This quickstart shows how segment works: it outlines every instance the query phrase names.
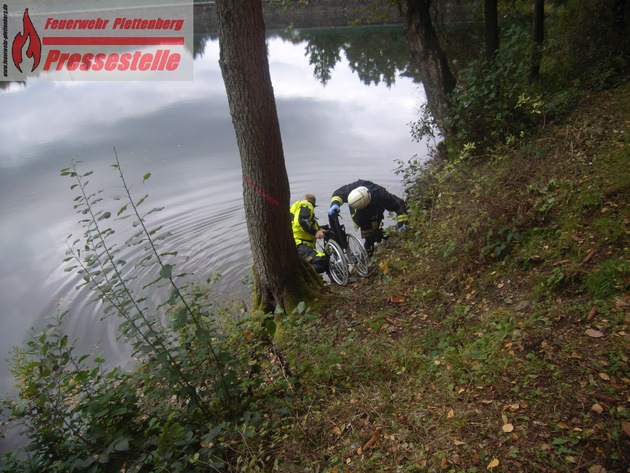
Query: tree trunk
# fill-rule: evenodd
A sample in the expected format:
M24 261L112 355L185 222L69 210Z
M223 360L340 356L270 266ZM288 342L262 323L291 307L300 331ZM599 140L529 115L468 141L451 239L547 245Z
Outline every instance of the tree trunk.
M220 64L241 159L245 215L252 254L255 285L254 307L269 310L279 306L286 310L319 292L322 285L316 274L298 255L292 235L289 210L290 206L290 188L284 160L280 129L268 62L261 0L234 1L230 0L217 0L216 5L220 50Z
M493 61L499 49L499 37L498 14L498 0L484 0L484 21L485 41L486 59L489 61Z
M540 71L540 67L542 59L542 51L544 39L544 0L534 0L532 26L532 46L530 58L530 80L534 81L538 79Z
M444 120L449 101L449 95L455 89L456 79L452 73L445 54L440 45L430 14L431 0L397 0L410 48L422 75L421 79L427 96L427 104L443 135L449 134Z

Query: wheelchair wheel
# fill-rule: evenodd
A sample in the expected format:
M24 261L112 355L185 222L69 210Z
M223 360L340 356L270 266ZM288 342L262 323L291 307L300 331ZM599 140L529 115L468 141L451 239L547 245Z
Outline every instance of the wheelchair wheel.
M348 254L348 261L359 276L365 277L368 275L369 265L369 257L363 245L357 237L353 235L347 235L348 242L348 246L347 250Z
M342 249L335 241L331 240L325 244L324 251L329 255L329 270L331 279L337 284L344 286L348 284L349 276L348 264Z

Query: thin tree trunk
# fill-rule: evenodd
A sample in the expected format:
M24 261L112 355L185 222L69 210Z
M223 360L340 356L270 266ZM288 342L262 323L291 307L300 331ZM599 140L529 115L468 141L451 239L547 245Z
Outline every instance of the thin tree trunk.
M544 0L534 0L532 24L532 47L530 57L530 80L534 81L538 79L540 72L540 67L542 60L542 51L544 40Z
M303 263L297 252L291 232L289 209L290 205L290 189L284 159L279 123L268 63L262 5L260 0L235 1L231 0L216 0L220 49L220 63L241 159L245 214L253 260L253 268L255 283L254 305L267 311L278 305L285 308L313 295L313 289L319 287L319 280L313 277L314 270Z
M499 37L498 14L498 0L484 0L484 19L485 41L486 60L492 61L495 57L499 49Z

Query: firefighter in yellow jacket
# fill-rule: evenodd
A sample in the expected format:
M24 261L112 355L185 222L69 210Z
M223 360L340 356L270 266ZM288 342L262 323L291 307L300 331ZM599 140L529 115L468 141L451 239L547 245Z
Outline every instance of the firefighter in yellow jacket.
M324 253L318 252L315 246L317 239L322 239L325 235L324 231L320 228L315 216L316 199L313 194L306 194L302 200L296 202L291 206L290 210L292 222L292 230L298 253L307 261L311 263L313 267L319 274L327 271L329 262L328 256Z

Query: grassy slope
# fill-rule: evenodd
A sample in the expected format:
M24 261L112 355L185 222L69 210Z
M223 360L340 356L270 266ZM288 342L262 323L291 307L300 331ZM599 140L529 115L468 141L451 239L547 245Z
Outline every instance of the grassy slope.
M282 471L532 471L592 471L625 472L630 462L629 285L628 242L629 138L630 84L587 97L566 122L548 125L543 135L527 143L518 153L509 152L439 181L439 194L413 223L414 232L392 238L379 249L371 276L346 288L332 287L333 300L295 321L285 342L292 366L306 378L303 409L282 440L277 440L275 455ZM501 258L489 256L496 249Z

